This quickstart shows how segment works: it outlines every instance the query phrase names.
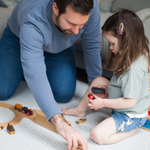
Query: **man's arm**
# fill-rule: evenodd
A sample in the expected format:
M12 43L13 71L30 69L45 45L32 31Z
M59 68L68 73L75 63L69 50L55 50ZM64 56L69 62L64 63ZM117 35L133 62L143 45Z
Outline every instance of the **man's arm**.
M82 35L81 34L82 49L83 47L84 60L86 69L88 76L88 80L90 84L93 80L95 78L102 75L101 57L100 56L101 45L100 40L100 16L99 9L98 5L97 0L94 0L94 6L92 10L91 11L88 22L85 25L85 29Z
M57 132L65 139L68 141L68 149L66 150L70 150L77 149L78 145L78 143L80 143L82 147L83 150L87 150L88 148L87 142L85 138L81 135L81 133L72 128L72 127L68 125L62 114L59 114L54 116L49 120L53 122L53 123L56 127Z
M22 26L20 34L21 54L21 59L25 78L29 87L31 90L36 100L36 101L43 112L46 116L48 120L48 121L52 121L56 127L58 133L68 141L68 150L72 150L78 147L78 142L82 145L83 149L83 150L87 150L87 142L85 138L77 131L68 125L63 116L61 111L56 102L54 99L52 91L46 75L46 69L44 61L43 51L42 48L44 44L44 42L42 34L37 28L33 28L33 26L29 24L30 25L26 25Z
M41 109L44 114L46 115L48 121L52 116L62 113L55 100L46 74L46 68L44 60L43 49L43 45L45 44L44 39L44 37L39 29L35 26L31 24L23 24L21 28L20 35L21 55L21 59L24 75L24 76L29 87L32 92L37 103Z

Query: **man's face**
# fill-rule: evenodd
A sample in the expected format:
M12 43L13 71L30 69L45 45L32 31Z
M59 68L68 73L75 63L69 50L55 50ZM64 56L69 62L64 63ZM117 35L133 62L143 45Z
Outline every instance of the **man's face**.
M60 15L59 17L57 14L56 19L56 25L65 35L69 36L73 34L78 34L80 29L83 28L84 24L88 21L89 15L90 14L86 15L83 15L79 13L73 11L73 10L69 4L66 8L66 12L65 13Z

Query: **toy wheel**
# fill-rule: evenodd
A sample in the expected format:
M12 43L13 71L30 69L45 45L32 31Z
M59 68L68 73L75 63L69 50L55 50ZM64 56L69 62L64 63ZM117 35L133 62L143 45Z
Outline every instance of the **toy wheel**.
M31 110L30 115L33 115L33 111L32 112Z
M94 99L94 96L92 95L88 98L93 99Z
M21 112L20 108L19 107L18 111Z
M14 106L15 110L17 110L16 106L15 108Z
M22 110L23 114L25 114L25 112L26 111Z
M27 112L28 117L29 116L29 112Z

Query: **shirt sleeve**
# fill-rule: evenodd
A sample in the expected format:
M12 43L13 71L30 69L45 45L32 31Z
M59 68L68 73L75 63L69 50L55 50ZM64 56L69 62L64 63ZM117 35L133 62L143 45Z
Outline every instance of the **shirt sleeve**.
M102 74L102 70L101 61L100 52L101 48L100 37L100 15L99 8L97 2L97 0L94 0L94 6L92 10L91 11L88 22L86 23L84 32L83 33L81 36L81 41L83 50L85 66L88 76L88 82L91 83L95 77L103 75Z
M130 69L130 70L122 75L120 79L122 92L124 97L127 98L134 98L138 99L140 94L141 89L144 77L144 72L140 71L142 70L134 69Z
M46 116L47 120L48 120L53 116L57 114L62 113L55 100L49 83L47 78L46 71L46 67L45 65L43 53L44 37L41 32L40 29L30 23L25 23L27 24L23 24L21 28L19 38L20 38L21 52L21 59L24 75L25 78L28 85L32 92L37 103L43 112Z

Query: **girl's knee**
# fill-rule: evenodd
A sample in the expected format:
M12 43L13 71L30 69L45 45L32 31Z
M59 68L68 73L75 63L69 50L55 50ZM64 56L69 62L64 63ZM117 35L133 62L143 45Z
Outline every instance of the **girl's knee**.
M90 136L92 140L96 143L101 145L105 144L104 138L100 135L99 135L97 131L93 129L90 133Z
M90 136L93 141L97 143L98 143L98 137L97 133L94 129L90 132Z
M100 76L98 77L97 77L93 80L91 84L92 84L92 86L105 85L107 85L109 82L107 79L101 76Z

